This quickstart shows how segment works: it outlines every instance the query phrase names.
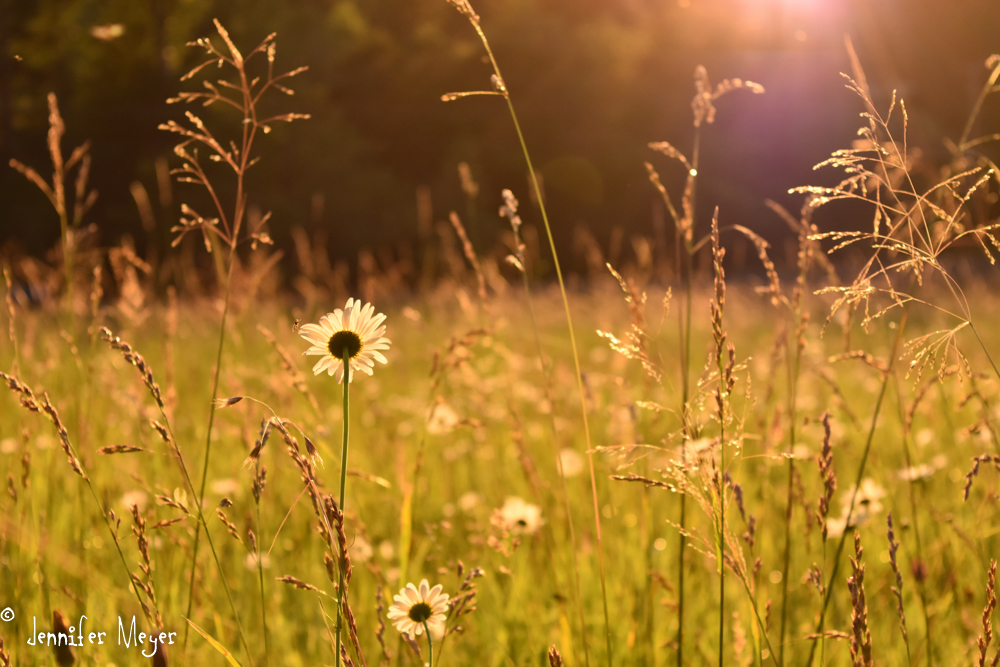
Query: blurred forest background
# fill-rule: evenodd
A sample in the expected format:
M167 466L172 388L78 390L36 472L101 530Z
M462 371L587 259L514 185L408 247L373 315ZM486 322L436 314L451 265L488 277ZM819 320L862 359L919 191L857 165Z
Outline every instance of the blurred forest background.
M525 222L534 224L522 155L502 99L480 96L443 104L439 97L446 92L488 89L490 69L469 22L441 0L0 0L0 243L4 253L42 256L59 241L59 221L42 193L7 164L12 157L49 175L47 93L56 92L66 124L65 153L88 138L92 143L91 183L100 196L84 222L97 225L102 246L130 236L140 254L166 251L182 200L198 204L201 190L165 181L165 168L179 166L171 150L177 138L157 128L163 121L181 118L184 108L164 100L196 85L178 79L203 56L186 42L215 33L211 20L217 17L246 51L277 31L277 69L311 68L291 82L297 95L279 99L280 110L311 113L312 119L278 127L257 145L263 160L250 171L250 205L273 213L269 229L278 247L291 252L295 235L325 244L330 256L354 267L359 251L370 250L379 262L393 262L454 209L461 215L479 252L491 251L506 227L497 214L502 188L511 188L524 204ZM775 260L786 261L781 235L784 225L763 203L769 197L797 212L802 198L786 194L789 187L823 182L810 168L853 138L862 104L837 73L851 71L843 36L851 35L877 102L886 109L894 88L907 100L910 145L946 163L946 138L958 138L987 72L982 63L1000 48L1000 2L991 0L481 0L474 2L498 58L545 188L558 243L569 267L584 266L575 230L586 227L612 260L628 261L631 237L643 235L662 250L674 237L658 195L648 182L643 161L653 161L674 193L684 179L677 164L647 149L647 142L668 140L683 151L690 151L692 72L704 63L713 82L736 76L763 84L765 96L736 92L720 101L717 119L703 137L698 219L704 226L717 204L725 224L744 224L778 244ZM475 198L463 191L457 165L465 162L479 189ZM979 120L987 131L1000 131L1000 110L994 102ZM829 219L835 208L820 225L845 228L870 224L867 220ZM135 196L142 189L149 198L154 219L142 217Z

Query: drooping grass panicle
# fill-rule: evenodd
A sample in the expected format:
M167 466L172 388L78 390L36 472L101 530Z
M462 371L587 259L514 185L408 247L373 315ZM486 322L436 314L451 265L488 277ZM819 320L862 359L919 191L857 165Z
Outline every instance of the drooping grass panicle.
M891 122L896 103L895 95L884 117L875 107L855 56L855 78L847 77L848 87L861 97L867 110L861 114L865 121L853 148L838 151L815 168L832 167L841 170L845 177L836 187L802 187L791 190L812 195L811 206L818 207L837 200L862 200L874 209L872 232L826 232L812 235L814 239L835 241L832 252L863 240L873 251L852 283L844 287L828 287L819 291L838 294L831 308L831 316L844 305L864 305L863 327L894 309L915 300L957 318L962 324L916 341L911 352L920 367L940 352L958 351L955 337L964 324L971 328L999 378L1000 373L973 322L973 315L966 295L940 259L947 250L966 241L978 243L991 263L996 262L993 253L1000 245L996 235L997 224L982 213L983 206L969 206L974 198L993 198L1000 183L993 163L972 158L957 149L951 166L939 178L918 189L914 173L922 156L907 149L907 117L905 102L899 101L902 128L901 141L894 138ZM922 286L925 273L938 274L959 309L954 313L936 303L923 301L912 295L913 284ZM893 284L895 274L911 273L911 286L903 291ZM869 302L876 295L888 296L888 305L872 310ZM982 96L969 121L978 114Z
M973 457L973 466L965 476L966 482L964 488L964 501L968 501L969 495L972 488L974 479L978 476L981 464L986 463L993 463L998 472L1000 472L1000 456L996 455L985 454Z
M145 385L159 408L164 409L164 403L160 389L153 376L152 370L147 364L144 358L128 343L113 335L107 327L101 327L99 331L102 339L106 341L111 347L120 351L124 359L138 370Z

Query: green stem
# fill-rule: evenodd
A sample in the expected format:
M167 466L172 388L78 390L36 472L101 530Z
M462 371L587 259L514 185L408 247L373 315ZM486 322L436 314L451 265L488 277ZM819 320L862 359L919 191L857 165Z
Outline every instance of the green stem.
M569 499L569 494L561 458L558 427L555 418L554 402L551 393L551 380L545 360L541 340L533 306L526 265L522 256L522 274L529 313L544 381L545 394L550 406L551 425L556 446L556 463L561 485L562 498L566 515L569 535L571 543L577 607L579 614L585 666L589 667L589 644L584 610L574 524ZM521 240L517 239L519 245Z
M685 293L685 303L683 311L678 312L679 343L681 351L682 400L681 415L684 430L688 440L693 440L689 410L689 394L693 290L692 275L692 266L694 258L694 248L692 242L694 224L695 196L697 181L697 171L700 153L700 139L701 131L700 125L695 128L692 155L693 176L690 171L688 177L691 181L689 198L685 214L689 216L686 229L676 226L676 262L682 273ZM686 513L686 493L680 490L679 527L678 590L677 666L683 667L685 589ZM682 241L685 253L681 253Z
M999 380L1000 378L1000 372L990 353L978 331L972 322L971 315L968 319L969 325L976 336L992 367Z
M344 513L346 486L349 432L349 386L351 377L350 368L350 355L346 346L343 351L343 362L344 366L343 381L343 431L342 460L340 484L340 512ZM337 665L341 665L341 649L343 618L343 609L345 602L345 575L343 558L340 561L336 635L336 645Z
M269 647L266 614L265 593L262 558L260 545L263 538L261 529L260 512L260 501L259 496L256 498L257 548L257 561L260 591L262 632L264 640L265 654L265 665L269 665ZM259 479L260 462L259 458L256 463L257 473Z
M230 301L233 267L235 256L235 242L230 246L228 273L226 283L223 312L220 327L216 361L213 382L213 386L206 439L206 444L201 482L197 502L200 518L202 503L204 496L211 446L211 436L214 423L215 403L217 396L228 312ZM196 532L192 555L191 571L189 585L189 600L186 615L190 619L193 605L194 588L201 527L203 520L196 525ZM185 629L185 635L184 648L187 644L189 624Z
M496 79L494 85L499 84L501 94L505 99L524 157L550 246L565 312L574 361L587 449L594 509L595 528L599 559L600 574L607 649L607 660L610 667L613 655L610 621L608 607L603 545L597 489L583 379L566 290L540 186L507 88L505 84L499 67L477 16L473 14L467 16L480 38L494 71Z
M802 306L797 306L797 324L794 342L786 340L786 352L789 345L795 345L794 361L789 363L789 376L788 383L790 394L788 403L789 423L788 469L786 499L785 526L785 539L782 569L782 588L781 619L779 637L779 667L784 667L784 658L788 603L788 587L790 564L791 536L791 525L793 510L794 475L795 473L793 452L796 439L798 378L801 367L801 354L802 350L799 339L803 324Z
M428 626L426 621L424 621L423 626L427 639L428 643L429 657L428 667L433 667L433 644L431 634Z
M594 511L596 537L597 541L606 639L608 666L612 664L613 650L611 636L611 628L608 607L604 555L599 506L590 433L582 374L565 284L562 274L554 240L544 204L541 190L529 156L528 150L513 107L509 95L505 97L524 155L552 253L566 318L575 368L587 449ZM499 78L499 71L493 62Z

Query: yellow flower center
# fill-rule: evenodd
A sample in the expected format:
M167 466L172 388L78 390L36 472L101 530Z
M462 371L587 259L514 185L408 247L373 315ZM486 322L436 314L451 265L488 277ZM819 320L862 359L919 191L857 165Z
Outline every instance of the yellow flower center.
M416 623L422 623L430 619L432 612L430 605L425 602L418 602L411 607L408 613L409 618Z
M360 353L362 346L362 341L359 335L353 331L347 330L341 330L333 334L329 340L328 347L331 355L339 359L343 359L345 349L349 359L353 359Z

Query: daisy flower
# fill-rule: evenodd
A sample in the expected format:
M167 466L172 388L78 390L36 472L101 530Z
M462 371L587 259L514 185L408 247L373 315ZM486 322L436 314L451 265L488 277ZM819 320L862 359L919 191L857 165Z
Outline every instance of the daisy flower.
M525 534L530 535L536 532L544 522L541 513L541 507L531 504L518 497L506 497L503 507L498 510L500 522L504 528L515 534Z
M326 370L330 376L337 374L339 384L344 378L343 358L346 350L351 370L348 376L348 382L352 381L355 370L372 375L375 360L384 364L388 362L380 350L388 350L390 342L385 336L384 314L374 315L374 307L367 303L362 306L361 301L350 298L343 310L338 309L321 317L318 324L305 324L300 329L300 335L313 345L303 355L318 355L322 357L312 369L316 376Z
M449 596L443 592L440 584L431 588L424 578L417 587L410 583L394 597L394 603L386 614L398 631L413 638L423 633L425 623L432 634L439 637L444 635Z

